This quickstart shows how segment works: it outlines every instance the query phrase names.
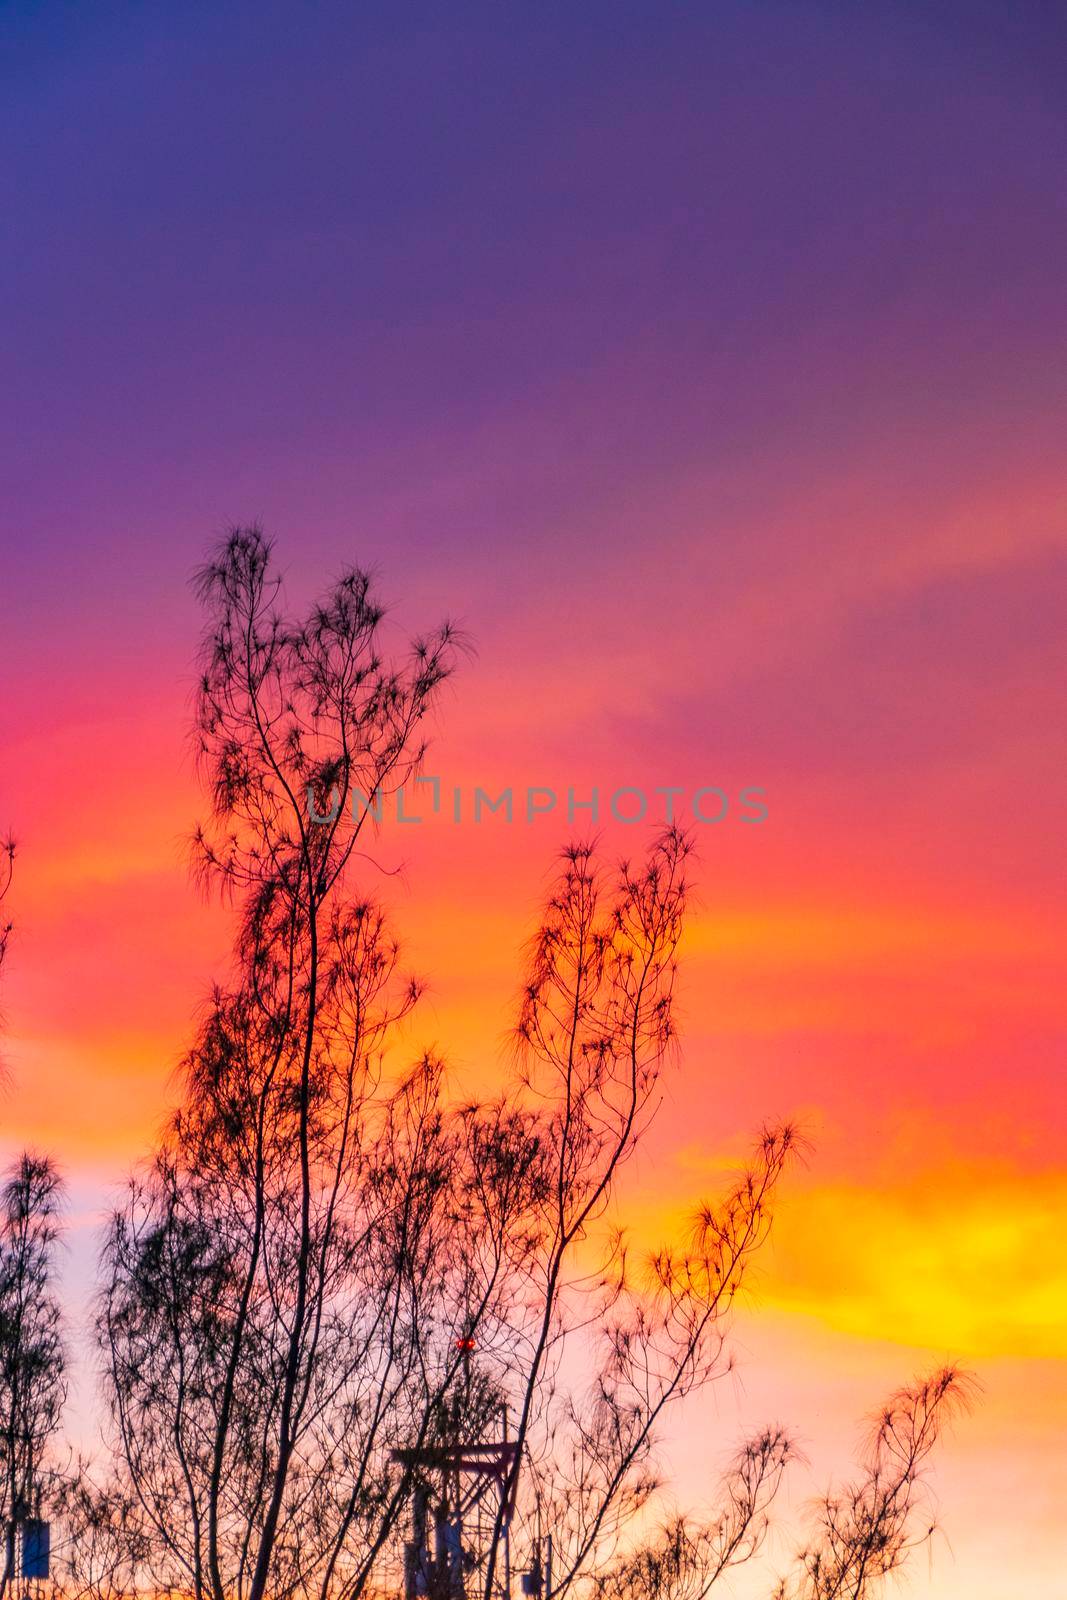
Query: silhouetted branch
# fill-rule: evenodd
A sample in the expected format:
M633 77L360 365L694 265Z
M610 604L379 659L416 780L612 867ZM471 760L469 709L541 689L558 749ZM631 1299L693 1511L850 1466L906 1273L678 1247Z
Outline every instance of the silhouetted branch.
M390 665L379 646L383 614L366 573L349 571L303 621L286 617L268 543L255 528L235 531L197 580L209 616L197 709L197 744L212 809L196 840L197 868L236 902L234 972L213 994L185 1063L183 1092L164 1135L109 1222L98 1320L117 1472L112 1484L67 1496L67 1521L85 1528L86 1558L70 1579L77 1593L113 1600L143 1589L208 1600L351 1600L396 1585L406 1532L427 1599L459 1582L495 1600L507 1556L536 1568L544 1529L553 1533L553 1592L607 1600L695 1600L762 1549L774 1496L795 1449L784 1429L768 1428L743 1444L701 1516L664 1515L660 1453L666 1420L686 1399L731 1372L730 1314L754 1256L767 1241L778 1182L799 1146L792 1126L769 1126L726 1194L697 1208L687 1236L636 1265L616 1217L620 1178L652 1121L675 1042L676 957L688 906L691 841L676 827L662 833L642 861L606 868L591 845L568 846L526 959L511 1074L497 1100L457 1105L440 1059L427 1052L399 1073L388 1053L420 995L383 911L350 883L369 809L343 803L402 785L422 760L424 719L457 658L458 636L447 624ZM819 1535L787 1596L807 1600L863 1594L909 1550L913 1487L961 1380L953 1376L897 1397L883 1417L866 1477L822 1508ZM450 1451L496 1439L508 1428L499 1492L464 1529L460 1572L425 1551L425 1511Z
M947 1421L966 1407L974 1390L973 1381L956 1367L949 1367L896 1393L878 1416L861 1475L840 1490L828 1494L817 1504L812 1541L797 1557L795 1573L777 1586L775 1600L864 1600L877 1592L882 1580L897 1569L915 1548L929 1541L936 1528L926 1514L920 1491L925 1465Z
M12 923L5 919L3 911L4 904L12 882L16 852L16 846L12 837L0 841L0 967L2 967L12 929Z

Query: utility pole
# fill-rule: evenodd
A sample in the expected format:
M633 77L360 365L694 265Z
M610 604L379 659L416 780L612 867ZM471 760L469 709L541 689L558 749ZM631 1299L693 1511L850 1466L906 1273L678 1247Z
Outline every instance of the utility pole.
M510 1545L510 1531L511 1511L509 1506L506 1510L506 1520L504 1524L505 1595L506 1600L511 1600L511 1568ZM506 1447L508 1443L508 1410L506 1402L502 1407L503 1440Z

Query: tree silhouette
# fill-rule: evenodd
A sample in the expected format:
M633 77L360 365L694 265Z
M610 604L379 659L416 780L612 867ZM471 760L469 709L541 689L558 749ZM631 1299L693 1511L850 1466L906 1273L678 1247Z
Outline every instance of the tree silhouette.
M824 1496L815 1507L811 1542L795 1556L794 1570L774 1587L774 1600L868 1600L881 1590L884 1578L899 1568L911 1550L928 1541L936 1530L921 1496L923 1468L947 1421L967 1403L973 1386L965 1375L951 1367L896 1393L880 1415L861 1475L848 1488ZM779 1485L784 1465L797 1452L780 1430L771 1430L743 1448L722 1487L720 1509L704 1524L683 1517L672 1520L593 1579L596 1600L702 1600L730 1568L758 1553L769 1525L768 1510Z
M538 1520L528 1502L532 1491L542 1526L552 1526L557 1594L604 1568L624 1523L643 1507L658 1486L653 1457L662 1420L689 1394L729 1370L725 1321L751 1256L767 1236L774 1187L797 1141L789 1126L765 1131L750 1167L719 1206L705 1206L694 1220L690 1247L662 1250L639 1282L609 1217L619 1174L648 1126L666 1053L674 1042L673 995L677 948L687 900L689 841L674 827L663 835L639 869L623 863L612 881L589 846L570 847L531 950L516 1034L521 1086L539 1110L548 1178L546 1201L540 1206L538 1267L516 1323L512 1368L503 1380L515 1400L518 1450L508 1495L522 1482L530 1527ZM565 1349L580 1341L591 1342L595 1383L562 1381ZM484 1573L484 1595L493 1593L506 1496L494 1526ZM789 1453L784 1437L772 1447L765 1467L773 1479Z
M49 1159L24 1153L11 1170L0 1196L0 1483L0 1514L5 1532L5 1556L0 1583L1 1596L15 1580L16 1531L19 1524L47 1507L52 1486L46 1450L58 1427L66 1395L60 1309L54 1283L61 1183Z
M370 809L345 803L396 788L419 769L425 720L460 648L447 624L389 665L380 646L383 613L365 573L347 573L302 622L285 616L267 542L256 528L234 532L198 581L210 617L197 710L198 744L213 811L194 839L198 869L233 899L238 923L232 979L213 993L184 1066L183 1094L149 1163L136 1174L108 1229L99 1317L115 1463L114 1479L69 1497L88 1552L71 1581L78 1594L122 1596L140 1587L212 1600L346 1600L399 1583L427 1596L506 1592L513 1556L536 1578L552 1534L552 1594L691 1600L761 1549L774 1496L796 1447L779 1426L742 1441L709 1517L656 1521L665 1421L691 1395L730 1372L729 1315L752 1258L767 1239L777 1183L799 1144L791 1126L765 1128L747 1167L725 1195L696 1209L687 1239L636 1263L618 1223L619 1180L649 1125L676 1041L673 983L689 895L690 840L671 827L640 862L608 867L589 844L567 848L527 955L510 1070L499 1098L476 1105L456 1101L440 1059L426 1054L402 1071L388 1052L420 996L383 911L351 883ZM960 1386L948 1375L894 1399L868 1474L841 1499L824 1501L815 1538L783 1595L803 1600L865 1594L910 1548L919 1474ZM464 1452L494 1446L495 1488L457 1534ZM434 1496L440 1548L430 1553L426 1517Z
M58 1428L66 1396L65 1359L61 1335L61 1312L54 1281L63 1185L50 1159L26 1152L11 1166L0 1194L0 1526L3 1530L3 1554L0 1560L0 1600L16 1580L18 1526L49 1509L60 1477L49 1457L49 1446ZM6 954L12 925L1 916L12 881L16 847L11 837L0 843L0 968Z
M974 1390L973 1381L954 1368L947 1368L893 1396L877 1418L861 1476L842 1489L825 1495L816 1507L812 1542L798 1554L795 1572L775 1590L775 1600L862 1600L876 1592L884 1578L898 1569L912 1550L932 1537L936 1525L921 1515L924 1507L919 1495L924 1469L947 1419L966 1406Z
M405 1477L390 1466L391 1450L437 1435L462 1362L455 1341L473 1324L495 1317L511 1279L502 1262L525 1251L527 1118L501 1107L444 1114L439 1062L425 1057L399 1083L384 1078L383 1051L391 1031L417 999L419 984L399 975L399 952L379 909L346 893L345 874L368 813L349 823L343 805L325 825L312 821L356 787L369 796L409 777L423 754L419 726L456 657L456 637L448 626L415 645L401 667L385 666L378 646L382 613L363 574L348 574L299 626L281 617L266 541L254 530L234 534L199 584L212 616L198 710L199 743L214 802L212 822L196 836L200 866L240 900L235 984L217 993L186 1066L187 1093L149 1172L136 1179L110 1230L101 1325L108 1357L110 1402L126 1476L151 1535L157 1583L211 1596L360 1592L405 1502ZM462 1402L476 1429L488 1395L475 1383Z

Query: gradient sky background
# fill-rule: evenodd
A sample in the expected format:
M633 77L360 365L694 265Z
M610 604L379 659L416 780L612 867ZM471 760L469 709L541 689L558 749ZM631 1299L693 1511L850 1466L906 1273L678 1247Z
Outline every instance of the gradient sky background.
M255 4L3 7L3 551L0 566L0 818L22 841L4 998L11 1079L0 1113L5 1152L29 1140L56 1153L71 1185L70 1303L84 1308L101 1206L159 1124L195 1008L226 959L227 921L189 886L181 845L201 807L187 737L198 618L186 579L227 523L262 518L300 603L349 560L376 566L401 630L459 616L480 652L446 696L432 767L457 784L762 786L769 821L700 829L700 910L687 944L684 1055L628 1203L649 1238L717 1180L766 1115L799 1115L816 1148L784 1193L777 1234L738 1332L743 1372L678 1446L679 1493L692 1499L745 1418L788 1417L813 1458L790 1491L798 1503L822 1484L883 1392L934 1360L958 1356L982 1378L984 1400L945 1450L936 1483L946 1535L911 1571L909 1593L986 1600L1066 1594L1063 1529L1067 1507L1067 1091L1064 1086L1064 501L1067 17L1055 5L299 5ZM385 828L382 883L432 993L415 1034L446 1047L466 1081L491 1082L517 979L516 957L564 826ZM612 827L608 846L636 848L643 831Z

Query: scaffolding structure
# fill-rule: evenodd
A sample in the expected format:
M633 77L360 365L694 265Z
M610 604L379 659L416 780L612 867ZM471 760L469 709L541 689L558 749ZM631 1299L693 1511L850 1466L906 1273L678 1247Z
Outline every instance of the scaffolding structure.
M496 1592L505 1597L510 1597L510 1527L518 1474L513 1471L519 1446L505 1439L495 1442L395 1450L392 1457L413 1475L410 1537L404 1547L404 1600L467 1600L467 1577L479 1568L498 1517L502 1528L503 1574Z

